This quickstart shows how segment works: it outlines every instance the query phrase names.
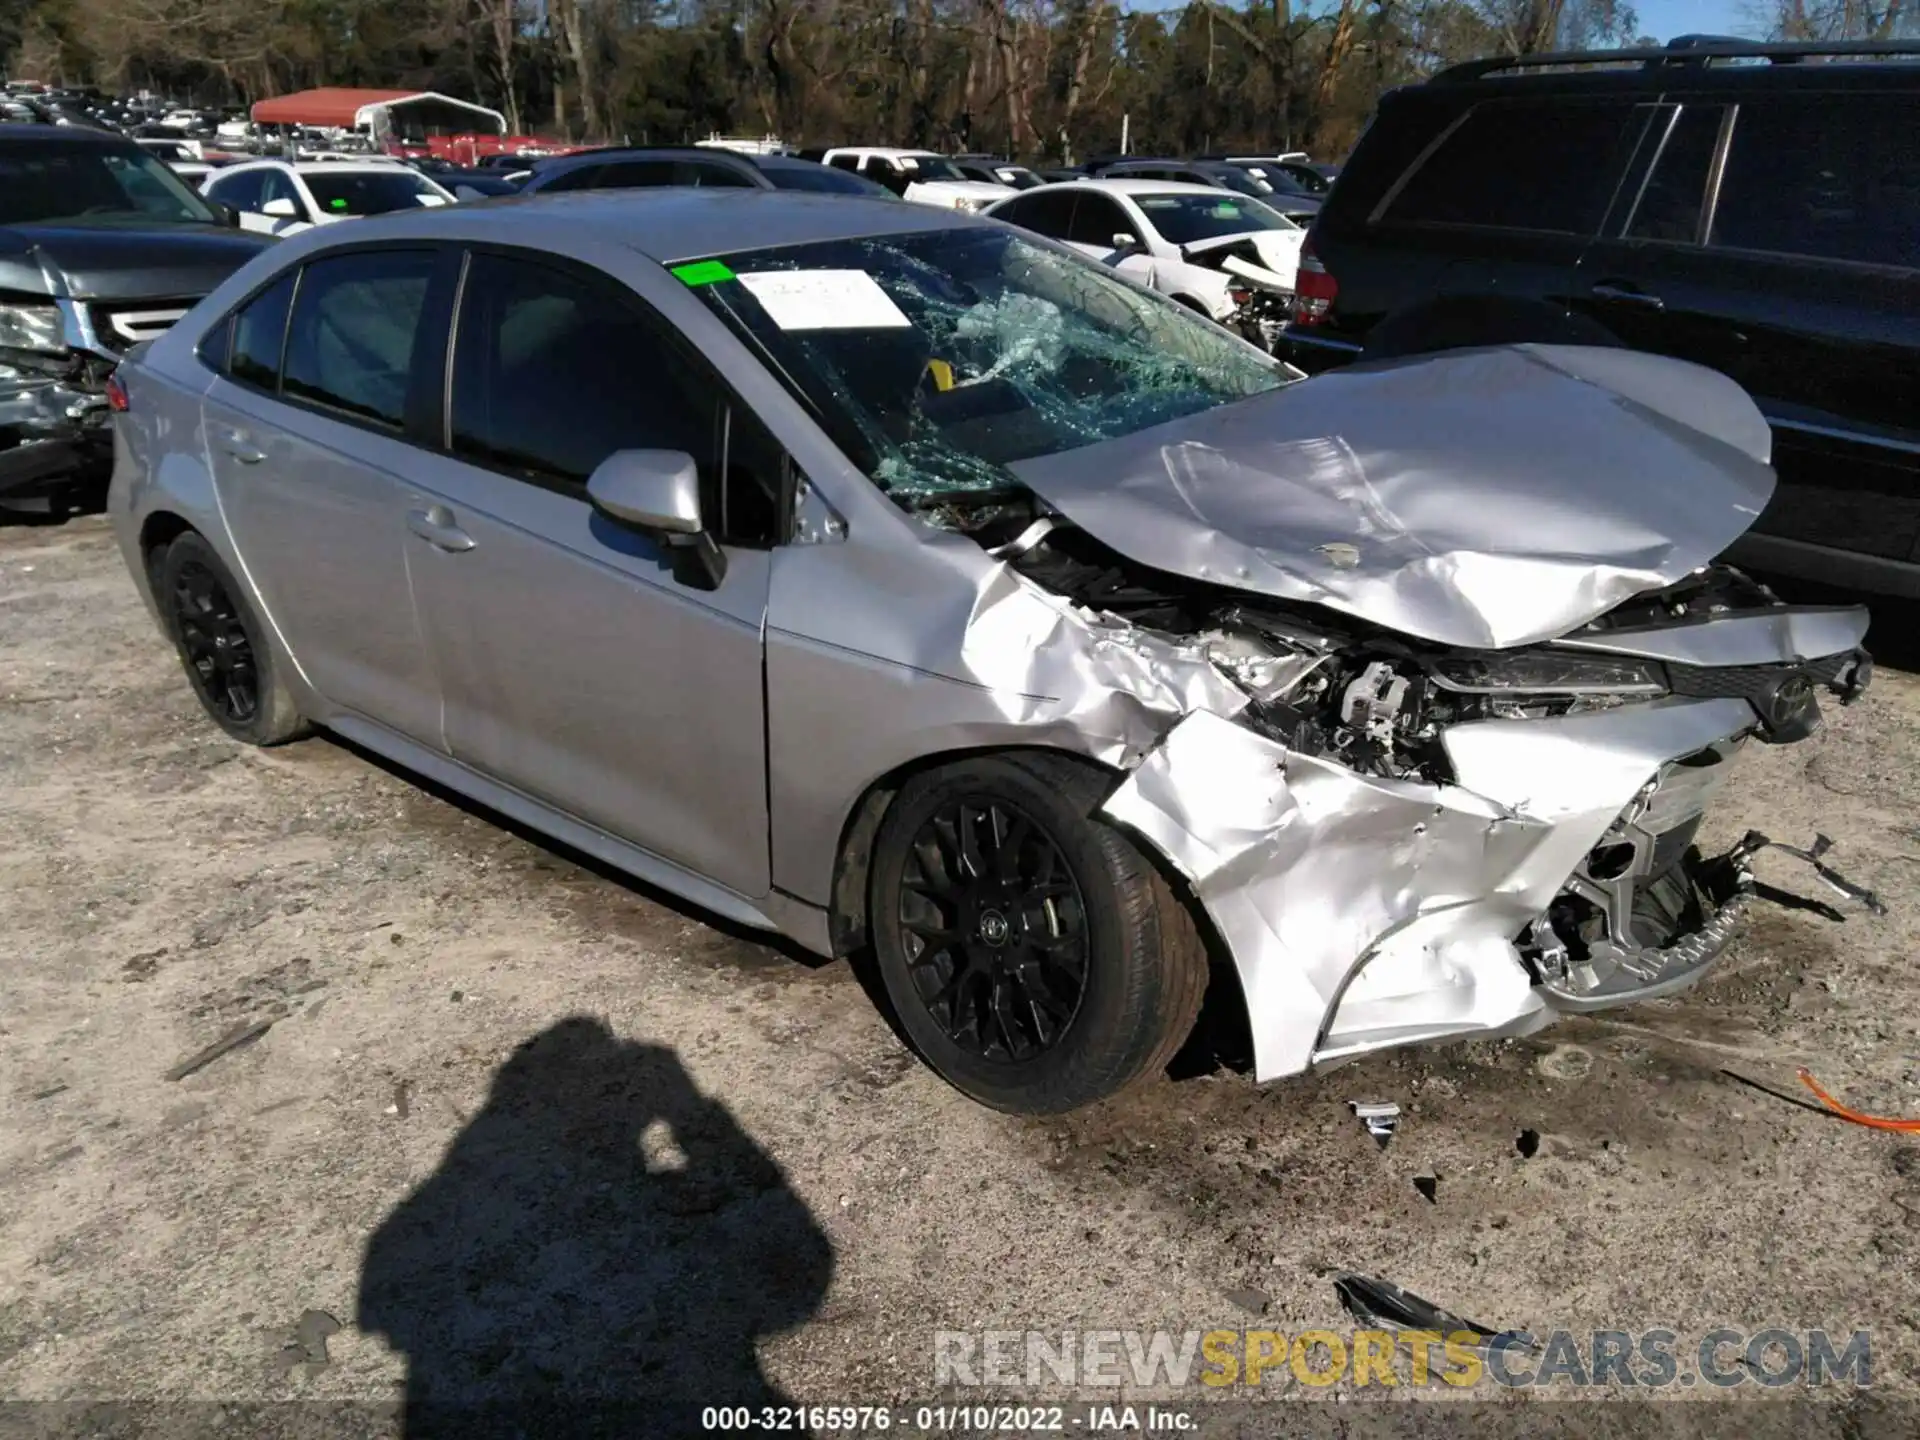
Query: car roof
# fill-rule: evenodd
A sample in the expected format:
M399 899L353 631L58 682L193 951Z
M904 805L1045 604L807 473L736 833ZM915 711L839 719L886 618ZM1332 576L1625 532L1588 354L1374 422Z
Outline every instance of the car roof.
M1024 196L1031 196L1045 190L1062 189L1090 189L1127 196L1163 194L1192 194L1216 199L1235 192L1223 192L1217 187L1186 182L1146 178L1129 178L1122 176L1101 176L1069 181L1062 181L1020 192ZM1245 200L1254 197L1240 196Z
M833 147L827 153L843 153L897 159L908 157L919 158L932 157L945 159L938 152L923 148L871 146L854 145Z
M549 248L558 225L569 235L619 245L666 265L717 255L792 245L983 226L990 223L953 210L853 195L739 187L653 187L500 197L484 206L448 207L377 218L383 233L391 237L481 241Z
M60 126L36 123L0 124L0 143L22 145L55 141L99 144L105 147L138 149L133 140L118 133L86 126Z

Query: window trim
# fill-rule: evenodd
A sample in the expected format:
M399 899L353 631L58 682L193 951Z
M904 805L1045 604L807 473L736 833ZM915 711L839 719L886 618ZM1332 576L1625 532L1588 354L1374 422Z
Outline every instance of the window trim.
M474 256L488 256L547 270L592 286L617 290L624 308L661 339L668 352L691 372L696 383L717 397L708 457L695 461L714 471L720 522L726 523L725 479L731 456L735 413L744 411L780 453L775 539L763 545L727 536L719 526L712 527L720 544L742 549L773 549L790 541L799 470L788 447L745 401L724 374L703 355L681 329L620 278L592 264L564 255L501 242L472 240L453 243L461 253L457 295L453 297L441 363L439 438L414 441L444 458L592 506L584 483L517 468L453 448L452 405L458 338L467 281ZM710 498L703 484L703 510Z
M421 253L433 257L416 345L446 334L447 327L436 315L436 294L445 283L449 252L458 250L448 242L395 239L329 248L274 273L229 309L221 320L207 330L196 348L196 357L222 380L247 393L375 435L415 443L414 416L420 379L416 362L411 369L402 422L397 425L286 393L284 384L286 359L292 324L310 266L329 260L371 253ZM231 351L238 313L291 273L295 281L282 334L273 390L234 378L230 372ZM204 352L208 338L225 329L225 359L216 366Z

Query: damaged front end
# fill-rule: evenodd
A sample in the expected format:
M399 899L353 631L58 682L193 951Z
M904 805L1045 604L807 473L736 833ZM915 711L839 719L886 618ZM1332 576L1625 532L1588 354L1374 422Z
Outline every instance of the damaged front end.
M1135 766L1105 804L1106 815L1150 840L1189 881L1234 958L1249 1012L1258 1077L1271 1078L1385 1046L1447 1037L1525 1034L1556 1016L1669 994L1699 979L1726 946L1752 890L1747 851L1703 857L1695 835L1743 745L1802 740L1818 725L1820 690L1850 702L1868 683L1864 611L1789 608L1740 572L1714 566L1624 604L1556 641L1497 651L1421 640L1325 612L1146 570L1059 519L994 547L1012 568L1079 607L1200 654L1248 698L1241 709L1191 708Z
M111 345L96 333L93 314L83 302L0 297L0 509L44 513L70 503L88 505L93 497L86 492L103 490L111 464L112 434L106 384L136 332L130 332ZM169 322L182 311L170 308L161 313Z

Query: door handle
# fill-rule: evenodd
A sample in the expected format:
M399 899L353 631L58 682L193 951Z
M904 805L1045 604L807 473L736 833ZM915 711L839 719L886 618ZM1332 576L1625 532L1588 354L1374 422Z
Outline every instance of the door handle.
M450 552L463 552L473 549L475 543L472 538L455 524L450 511L444 506L436 504L423 509L408 510L406 519L409 530L415 535L442 550Z
M244 464L255 464L265 459L265 452L253 444L250 437L246 432L235 427L217 427L216 433L221 449L236 460Z
M1597 299L1629 305L1648 310L1658 311L1665 310L1664 300L1660 297L1624 281L1601 281L1591 287L1591 295Z

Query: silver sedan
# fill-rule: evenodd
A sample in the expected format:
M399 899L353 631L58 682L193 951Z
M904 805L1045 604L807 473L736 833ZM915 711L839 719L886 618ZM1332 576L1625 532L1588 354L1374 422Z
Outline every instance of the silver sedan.
M1619 350L1520 345L1349 368L1311 380L1080 256L992 221L855 199L707 189L561 197L328 226L263 253L119 371L112 511L131 571L212 719L238 740L275 745L318 725L714 912L832 955L870 947L905 1032L942 1076L987 1105L1034 1113L1077 1107L1161 1069L1190 1032L1207 989L1243 1011L1260 1080L1397 1043L1533 1031L1559 1015L1675 991L1713 964L1752 890L1747 850L1703 857L1694 831L1741 747L1809 736L1825 689L1850 699L1867 681L1862 610L1793 608L1713 561L1770 496L1767 427L1746 395L1711 371Z

